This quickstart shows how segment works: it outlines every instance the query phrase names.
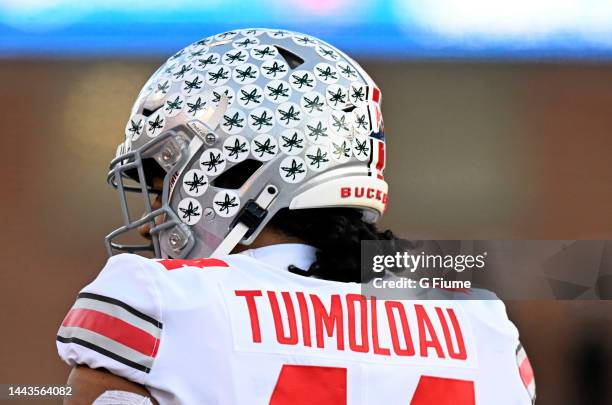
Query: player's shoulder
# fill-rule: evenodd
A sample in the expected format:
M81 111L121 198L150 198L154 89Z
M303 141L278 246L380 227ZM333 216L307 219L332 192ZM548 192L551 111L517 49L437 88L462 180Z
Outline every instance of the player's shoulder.
M59 328L56 340L60 357L70 365L85 365L92 368L105 368L118 375L138 383L143 384L155 361L163 328L162 302L148 260L135 255L123 254L111 257L96 278L79 292L73 305L68 312Z
M97 295L119 300L130 305L136 305L140 307L147 307L148 312L159 312L159 296L155 273L159 271L159 265L149 259L133 254L120 254L109 258L94 280L88 284L81 290L79 297L85 294L90 296Z
M280 277L289 274L264 261L247 254L239 253L216 258L198 258L186 259L170 258L152 259L133 254L122 254L111 257L93 282L86 287L88 291L97 292L112 291L116 294L123 293L127 295L136 294L135 301L144 294L150 298L153 291L146 291L153 288L162 291L177 286L188 290L192 288L202 289L213 288L217 281L221 284L242 278L250 279L254 282L261 278Z
M503 336L511 342L518 341L519 334L518 330L508 315L505 303L492 291L481 289L471 289L471 295L469 299L457 301L468 313L474 324L476 324L478 329L487 331L494 334L499 337Z
M458 301L470 314L472 318L501 332L514 336L518 336L518 332L510 320L508 316L505 304L494 292L484 289L474 288L469 290L470 293L467 299Z
M184 302L191 302L197 311L205 307L204 300L216 285L203 275L230 268L229 263L219 259L151 259L132 254L120 254L110 258L94 280L81 289L57 332L57 345L60 357L70 365L80 364L95 368L105 368L118 375L141 384L145 383L149 374L158 360L158 351L163 341L165 322L184 309Z
M110 258L96 279L95 284L102 286L107 282L115 284L120 283L129 286L135 282L139 284L155 282L159 284L165 282L178 278L182 275L194 273L200 275L211 274L210 270L227 270L231 267L236 267L230 257L221 259L213 258L178 259L170 258L148 258L134 254L120 254Z
M509 319L504 302L493 292L489 290L477 288L469 288L471 289L451 290L436 290L428 295L428 299L446 300L463 312L469 317L472 324L475 324L478 329L505 336L512 339L518 338L518 331L514 325Z
M145 282L150 282L150 275L152 267L157 267L153 261L144 257L134 254L125 253L110 257L105 264L94 280L90 285L94 288L105 288L107 283L115 283L119 280L123 283Z
M234 276L241 273L254 274L259 274L253 270L267 271L268 270L278 270L267 262L256 258L251 255L242 253L237 253L215 258L174 259L145 259L144 265L149 268L155 267L158 270L162 270L171 277L187 274L195 274L200 275L205 278L214 277Z

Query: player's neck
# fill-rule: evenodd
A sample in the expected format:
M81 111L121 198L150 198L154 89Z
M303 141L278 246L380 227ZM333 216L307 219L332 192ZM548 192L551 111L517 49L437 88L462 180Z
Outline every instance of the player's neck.
M248 245L238 245L233 249L232 253L237 253L249 249L253 249L273 245L287 243L304 243L304 241L300 239L295 237L289 236L273 228L265 227L253 242L252 244Z

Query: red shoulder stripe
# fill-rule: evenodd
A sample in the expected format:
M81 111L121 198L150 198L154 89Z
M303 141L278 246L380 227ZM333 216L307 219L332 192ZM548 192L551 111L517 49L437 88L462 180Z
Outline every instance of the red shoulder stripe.
M147 356L155 357L159 343L158 339L145 331L126 322L120 319L95 310L80 308L71 309L61 325L65 327L79 327L97 333L124 345Z

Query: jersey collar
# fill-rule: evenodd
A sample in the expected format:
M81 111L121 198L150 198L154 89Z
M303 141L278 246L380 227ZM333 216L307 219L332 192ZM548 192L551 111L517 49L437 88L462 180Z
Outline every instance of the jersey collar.
M250 256L271 266L287 270L289 265L293 265L303 270L308 270L310 266L316 259L316 248L305 244L290 243L276 244L247 250L240 253L245 254Z

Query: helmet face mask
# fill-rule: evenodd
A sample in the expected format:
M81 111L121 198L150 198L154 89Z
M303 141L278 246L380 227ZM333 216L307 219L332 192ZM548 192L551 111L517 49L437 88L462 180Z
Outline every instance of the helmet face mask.
M107 182L118 190L124 225L110 233L105 239L108 253L112 255L116 252L128 252L153 251L156 257L161 257L162 253L160 247L158 233L163 230L171 229L175 235L172 239L174 247L181 245L182 250L186 251L193 242L193 238L187 226L183 224L174 210L170 207L169 198L171 175L179 167L184 164L188 154L184 141L184 136L178 135L170 130L156 139L149 142L138 149L125 153L119 149L117 153L118 157L111 162ZM144 162L149 159L160 161L168 160L171 155L174 161L166 164L167 170L164 176L161 194L161 207L154 209L151 202L154 192L148 184L152 181L147 178L144 167ZM125 245L115 242L116 238L145 224L150 224L151 243L142 245ZM144 199L145 214L133 221L129 211L126 192L140 193ZM126 185L125 180L136 181L139 186Z
M152 249L157 257L204 257L227 254L239 243L250 244L278 210L340 206L362 208L368 221L376 221L386 206L387 183L381 178L384 165L384 139L379 90L366 73L350 58L328 44L303 34L259 29L251 29L220 34L194 43L170 58L149 80L136 101L126 128L126 140L121 144L111 165L108 181L119 190L125 225L106 236L110 254L115 250L143 250L142 246L121 247L113 239L146 223L151 223ZM152 210L144 165L147 160L154 160L164 174L161 208ZM136 179L142 186L139 190L145 200L145 216L132 222L127 211L125 177ZM236 171L244 175L242 179L235 176Z

